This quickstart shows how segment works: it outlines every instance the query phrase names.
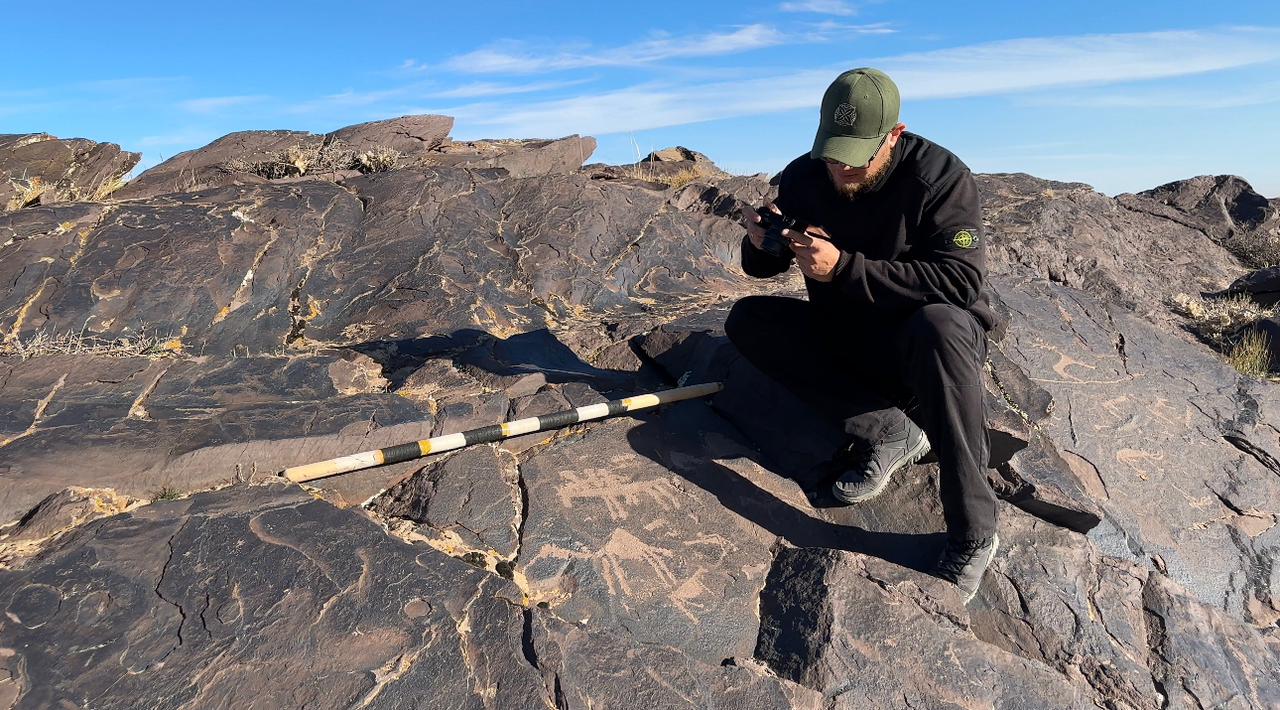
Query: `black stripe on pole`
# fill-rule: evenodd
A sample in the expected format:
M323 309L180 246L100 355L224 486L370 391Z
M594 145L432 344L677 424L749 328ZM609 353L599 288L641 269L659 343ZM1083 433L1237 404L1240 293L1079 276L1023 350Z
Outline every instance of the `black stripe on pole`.
M544 429L560 427L579 422L579 414L577 410L567 410L547 415L537 417L539 429Z
M381 450L385 464L389 464L412 460L421 457L421 450L417 442L413 442L385 448Z
M608 415L610 416L622 413L628 411L622 399L618 400L613 400L608 403Z
M503 429L502 425L491 425L470 430L463 433L464 438L467 445L483 443L487 443L500 440L504 438Z

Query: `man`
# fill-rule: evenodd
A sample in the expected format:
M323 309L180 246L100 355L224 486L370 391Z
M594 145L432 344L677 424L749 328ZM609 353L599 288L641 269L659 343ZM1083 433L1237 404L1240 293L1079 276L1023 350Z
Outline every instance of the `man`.
M766 296L745 297L735 305L725 325L728 336L754 365L842 423L850 441L832 459L837 475L831 493L849 505L869 500L884 490L894 472L935 450L940 467L940 492L949 539L933 573L956 584L969 601L998 547L995 498L985 476L988 454L981 375L994 318L984 293L984 245L978 191L969 169L949 151L909 132L899 120L899 90L885 73L865 67L842 73L823 96L819 129L811 152L794 160L781 172L776 201L763 207L805 224L803 231L786 229L780 234L788 241L777 256L766 251L766 228L758 211L744 208L743 271L765 279L788 270L793 259L805 278L809 300Z

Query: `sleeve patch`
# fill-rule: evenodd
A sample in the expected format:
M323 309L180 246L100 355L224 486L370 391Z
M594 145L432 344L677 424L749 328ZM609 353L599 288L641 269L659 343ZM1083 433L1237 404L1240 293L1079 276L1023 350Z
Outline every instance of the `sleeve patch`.
M977 247L979 243L979 238L976 230L962 229L953 233L948 239L949 245L962 249L972 249Z

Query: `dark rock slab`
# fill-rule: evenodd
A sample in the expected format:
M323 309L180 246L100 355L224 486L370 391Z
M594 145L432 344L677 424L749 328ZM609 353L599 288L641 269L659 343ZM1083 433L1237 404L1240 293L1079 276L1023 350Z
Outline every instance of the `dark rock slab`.
M1275 461L1280 448L1272 418L1279 415L1269 385L1240 377L1205 346L1170 337L1138 317L1076 291L1040 282L1000 282L1000 292L1015 316L1001 350L1054 398L1055 414L1043 422L1043 429L1101 506L1105 518L1089 535L1106 554L1132 559L1168 574L1202 601L1259 626L1270 626L1277 618L1278 588L1268 571L1280 541L1275 525L1280 497Z
M326 134L326 139L339 141L357 151L377 149L388 149L398 151L405 159L436 149L446 142L453 125L452 116L429 115L413 115L352 125Z
M575 135L553 140L533 140L515 139L450 142L442 145L433 153L417 158L419 164L428 165L498 169L504 170L511 177L528 177L575 172L594 151L597 144L594 138Z
M1175 322L1166 304L1172 295L1221 289L1243 271L1238 259L1200 230L1128 200L1110 198L1082 184L1047 181L1022 174L978 175L988 236L987 257L990 274L1035 277L1086 291L1095 296L1167 323Z
M1269 200L1255 191L1247 181L1232 175L1206 175L1173 182L1123 198L1144 207L1167 207L1171 218L1200 231L1237 254L1246 263L1256 266L1273 266L1280 249L1280 202Z
M612 707L686 707L761 710L776 708L824 708L818 693L757 670L750 662L716 667L690 662L689 658L672 648L645 644L633 645L616 636L590 632L590 627L574 624L549 615L539 615L531 626L538 664L554 693L557 706L569 708ZM661 678L661 683L646 682L645 676Z
M407 398L384 392L340 394L331 369L346 362L341 356L205 360L90 357L67 355L26 360L2 359L0 367L0 521L20 517L45 496L69 486L110 487L133 497L151 498L164 488L185 492L232 481L270 476L283 468L428 437L435 422L430 412ZM415 469L403 464L336 480L328 487L340 498L357 504Z
M1280 653L1274 637L1263 638L1253 629L1210 607L1198 603L1163 575L1151 574L1142 595L1148 628L1153 680L1166 701L1165 707L1200 707L1251 708L1274 707L1280 704Z
M750 657L755 635L754 599L763 581L776 531L796 519L794 507L804 503L798 489L756 465L730 432L702 403L676 404L641 424L627 417L590 425L584 435L564 438L521 455L520 471L526 507L516 568L533 600L548 602L559 616L595 627L624 628L639 642L674 646L708 663L718 663L726 657ZM809 524L827 529L819 520Z
M813 694L750 668L722 668L698 662L673 649L638 645L626 638L564 622L541 609L524 608L518 587L432 549L396 541L363 514L316 501L293 486L235 488L151 506L84 526L21 572L0 571L0 669L6 701L20 709L82 703L86 697L103 708L209 706L266 707L301 704L313 707L518 707L599 705L604 698L651 698L661 707L706 707L714 693L758 708L776 700L814 708ZM612 659L622 674L583 661Z
M30 207L14 212L0 215L0 250L20 241L48 237L56 237L71 233L79 233L94 226L97 222L110 208L100 204L80 202L43 207ZM16 265L31 266L20 259L15 259L11 250L0 251L0 263L11 261L10 267Z
M1280 684L1280 657L1273 637L1196 599L1162 573L1133 562L1102 554L1089 540L1022 515L1006 515L1002 549L977 600L969 608L974 635L1021 657L1053 667L1074 683L1088 683L1099 706L1138 708L1190 707L1271 707Z
M1142 597L1149 571L1143 565L1101 554L1086 538L1011 510L1002 517L1001 550L968 614L974 636L1020 657L1053 668L1075 685L1090 687L1100 707L1163 708L1152 680Z
M80 138L62 139L42 133L38 134L0 134L0 213L16 210L34 205L48 205L61 202L102 200L118 189L123 178L141 158L141 154L121 150L120 146L112 143L100 143Z
M124 204L112 210L89 234L23 241L12 246L23 252L60 247L58 257L40 268L46 280L23 277L30 286L4 300L5 312L27 310L29 316L9 327L12 334L25 336L40 330L55 332L78 331L109 338L145 333L181 338L186 351L194 353L244 354L281 351L287 341L299 339L312 312L320 306L299 291L326 249L347 244L360 225L360 202L336 185L310 182L304 186L229 187L175 198L160 198L150 205ZM32 254L17 257L32 262Z
M779 675L821 692L831 707L1093 707L1088 691L1049 669L975 638L959 592L944 582L859 554L812 548L780 550L773 563L760 600L761 629L755 655Z
M197 191L224 186L267 182L264 178L229 168L227 164L259 162L292 147L313 148L323 143L323 137L301 131L273 130L269 131L242 131L228 134L203 147L181 153L145 171L116 193L115 198L127 200L144 199L168 193Z
M508 560L514 557L519 547L518 536L523 502L519 484L519 474L515 457L492 446L479 446L460 451L444 460L427 466L420 473L390 489L376 500L371 508L380 514L418 523L422 534L438 538L437 546L452 545L463 550L491 550L496 557Z

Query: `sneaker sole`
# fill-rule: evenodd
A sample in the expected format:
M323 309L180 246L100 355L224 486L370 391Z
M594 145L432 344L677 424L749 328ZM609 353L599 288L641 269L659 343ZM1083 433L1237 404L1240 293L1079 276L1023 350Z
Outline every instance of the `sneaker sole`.
M983 577L985 578L985 569L989 567L999 549L999 539L998 534L993 534L993 544L985 565ZM979 585L966 597L964 601L966 605L974 599L981 585L981 580L979 580Z
M878 486L871 491L860 496L852 496L840 493L834 484L832 488L832 493L835 498L848 504L854 504L867 501L879 495L887 486L894 473L908 465L916 463L919 459L924 457L931 449L927 436L922 434L916 448L911 451L897 464L891 467Z

